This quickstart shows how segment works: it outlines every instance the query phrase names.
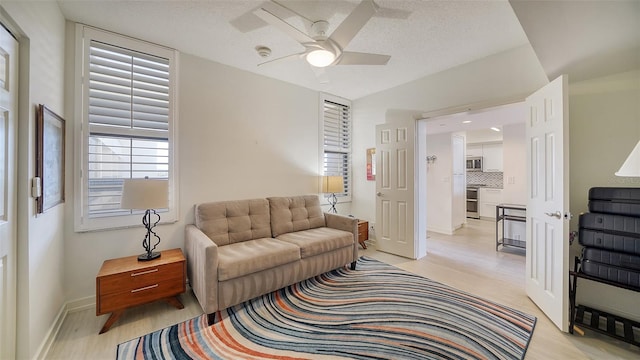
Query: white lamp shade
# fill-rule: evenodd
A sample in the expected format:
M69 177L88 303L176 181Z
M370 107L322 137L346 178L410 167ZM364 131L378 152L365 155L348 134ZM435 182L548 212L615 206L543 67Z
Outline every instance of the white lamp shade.
M322 193L340 193L344 192L344 185L342 176L322 176Z
M621 167L615 174L616 176L631 177L640 177L640 140L634 148L625 161Z
M140 210L155 209L162 209L168 207L168 180L146 179L125 179L124 182L121 203L121 209L136 209Z

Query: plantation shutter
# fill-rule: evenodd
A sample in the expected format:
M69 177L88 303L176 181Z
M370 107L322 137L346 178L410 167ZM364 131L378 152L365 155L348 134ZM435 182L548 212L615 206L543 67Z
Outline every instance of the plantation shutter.
M169 59L159 57L111 45L94 40L90 42L89 54L88 111L89 134L88 147L88 217L114 216L130 214L130 211L120 209L120 201L124 179L135 178L168 179L169 175L169 80Z
M337 196L345 196L351 193L349 172L351 159L351 120L350 107L346 105L341 104L328 100L324 100L324 105L323 114L324 118L323 122L324 154L324 175L335 175L343 176L344 182L344 192Z

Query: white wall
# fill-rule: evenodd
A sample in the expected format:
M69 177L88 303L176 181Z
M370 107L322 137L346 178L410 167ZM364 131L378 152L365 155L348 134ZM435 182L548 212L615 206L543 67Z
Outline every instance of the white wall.
M527 45L466 64L384 91L353 101L354 137L353 151L354 163L354 189L352 213L358 217L368 219L375 219L375 183L366 180L363 170L358 172L359 166L364 170L366 148L375 147L375 125L385 123L387 109L419 109L426 112L469 104L502 100L506 98L525 97L548 82L546 77L531 48Z
M527 183L526 152L525 123L518 124L504 125L502 129L503 139L503 184L502 199L504 203L517 204L526 204L527 200Z
M8 22L18 30L20 46L20 101L18 125L18 269L17 358L31 358L36 354L64 302L64 242L63 233L65 204L56 206L45 213L36 216L35 201L29 195L30 180L35 174L35 117L37 104L44 104L57 114L68 119L63 105L64 67L64 47L65 21L55 2L25 2L3 1L2 6Z
M592 187L600 186L609 187L640 187L640 178L617 177L614 175L640 138L640 70L570 84L569 108L570 126L570 210L575 215L571 223L571 230L578 230L578 214L588 211L588 190ZM638 306L640 302L640 293L595 283L580 279L578 286L578 303L624 316L640 321ZM581 247L576 240L571 248L572 253L570 265L573 269L573 256L579 254Z
M426 137L427 155L429 156L433 155L437 156L437 161L427 165L427 173L426 178L428 202L427 203L427 230L448 234L453 234L452 213L453 200L452 195L452 156L451 133L444 133L442 134L429 135Z
M193 205L201 202L317 193L319 161L318 138L319 93L313 91L185 54L181 54L179 60L178 97L179 121L178 138L179 190L179 222L160 226L158 233L162 240L160 249L183 247L184 225L193 222ZM73 232L73 216L68 216L66 221L66 255L74 261L68 262L65 273L66 295L68 299L77 299L95 295L95 277L103 260L142 253L140 241L143 229L138 228L82 233ZM70 23L67 31L74 31ZM74 43L67 43L73 49ZM74 199L71 192L68 199ZM71 200L67 206L74 206Z

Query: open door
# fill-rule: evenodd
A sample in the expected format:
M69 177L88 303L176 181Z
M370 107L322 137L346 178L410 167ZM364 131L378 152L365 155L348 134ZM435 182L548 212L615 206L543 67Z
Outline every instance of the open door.
M376 226L377 246L378 250L413 259L416 258L414 235L414 151L416 122L412 117L405 120L376 126Z
M564 332L568 331L569 315L568 311L569 225L569 161L567 76L561 76L534 93L526 100L529 116L526 126L527 156L529 191L527 205L526 282L526 293L557 327Z
M15 359L16 329L16 261L17 227L17 204L16 200L17 176L16 162L17 154L17 145L16 138L17 134L18 50L18 42L0 23L0 359Z

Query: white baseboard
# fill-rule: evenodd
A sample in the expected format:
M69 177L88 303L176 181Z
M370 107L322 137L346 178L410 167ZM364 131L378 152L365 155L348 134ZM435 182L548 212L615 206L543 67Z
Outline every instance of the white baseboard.
M67 313L66 304L63 304L55 318L51 326L47 332L43 341L34 355L33 359L46 359L49 351L63 323Z
M83 298L67 302L65 305L66 305L67 312L71 313L74 312L84 310L93 307L95 307L96 301L96 297L94 296L91 296Z
M428 226L426 231L439 233L447 235L453 235L453 231L452 229L448 229L435 227L430 227Z
M46 359L53 343L67 315L70 313L87 309L95 306L95 296L91 296L85 298L67 302L62 305L51 326L47 332L45 337L32 359Z

